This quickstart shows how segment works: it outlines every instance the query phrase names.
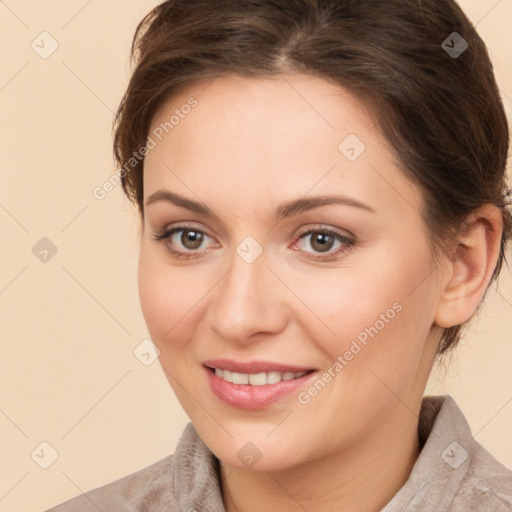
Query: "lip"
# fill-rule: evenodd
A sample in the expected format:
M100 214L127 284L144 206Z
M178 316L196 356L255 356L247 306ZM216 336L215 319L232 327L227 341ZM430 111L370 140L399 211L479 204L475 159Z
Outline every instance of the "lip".
M217 376L213 370L207 366L203 366L210 388L215 396L225 403L233 407L244 410L257 410L262 409L298 391L301 387L305 387L311 379L316 378L317 371L312 371L296 379L284 381L274 384L267 384L260 386L256 386L248 384L235 384L228 382ZM258 373L254 371L246 371L240 373ZM279 371L274 364L274 371ZM296 368L292 367L286 365L286 368ZM239 363L237 368L240 368ZM223 368L230 371L228 368Z
M262 361L249 361L245 362L226 359L211 359L203 362L203 365L212 368L219 368L233 372L242 373L258 373L276 371L281 373L290 372L296 373L307 372L315 369L313 368L286 364L274 362Z

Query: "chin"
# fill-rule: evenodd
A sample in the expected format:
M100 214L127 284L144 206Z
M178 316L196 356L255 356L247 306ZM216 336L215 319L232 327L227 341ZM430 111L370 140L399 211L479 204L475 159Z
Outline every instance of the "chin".
M233 438L220 429L223 433L222 437L217 436L215 431L209 430L204 436L200 428L196 428L196 430L205 443L218 459L230 467L253 472L276 472L289 469L304 462L304 454L297 452L297 444L290 435L283 431L281 437L274 434L267 438L269 430L265 425L265 433L258 435L253 434L249 435L245 432L238 436L232 430ZM285 444L285 438L290 444Z

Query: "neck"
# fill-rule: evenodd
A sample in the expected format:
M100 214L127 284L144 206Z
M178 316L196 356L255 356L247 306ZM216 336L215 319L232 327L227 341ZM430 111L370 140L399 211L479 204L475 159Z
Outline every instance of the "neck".
M309 510L324 512L335 510L349 510L353 512L376 512L381 510L401 488L409 476L420 451L417 429L419 419L408 409L400 405L393 417L386 425L379 425L364 438L348 448L285 470L270 472L254 472L233 467L221 462L222 491L226 512L258 512L262 510L285 510L291 512Z

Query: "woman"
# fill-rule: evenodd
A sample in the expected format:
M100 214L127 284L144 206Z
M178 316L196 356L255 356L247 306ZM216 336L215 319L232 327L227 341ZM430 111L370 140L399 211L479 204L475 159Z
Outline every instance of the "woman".
M135 473L58 506L52 511L260 511L264 510L441 511L512 510L512 473L474 440L462 412L449 396L422 397L434 360L456 347L462 329L482 302L491 281L499 276L512 226L504 174L510 134L485 45L454 1L246 0L227 1L170 0L157 7L140 23L132 46L137 65L117 115L114 146L124 190L139 208L141 219L139 286L142 310L164 372L190 420L173 455Z

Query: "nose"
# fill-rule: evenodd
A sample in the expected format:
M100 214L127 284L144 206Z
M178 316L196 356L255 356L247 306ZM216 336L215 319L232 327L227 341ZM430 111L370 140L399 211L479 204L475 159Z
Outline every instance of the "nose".
M208 314L210 327L221 339L239 344L252 343L263 335L269 336L280 332L286 327L288 311L283 294L282 285L272 272L267 266L267 261L263 254L251 263L245 262L238 254L234 254L231 269L216 287L212 296Z

